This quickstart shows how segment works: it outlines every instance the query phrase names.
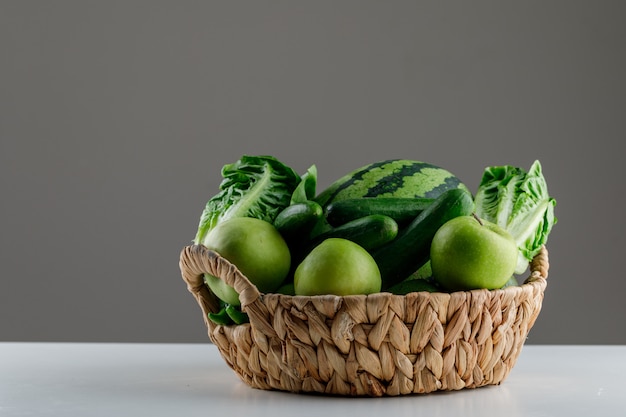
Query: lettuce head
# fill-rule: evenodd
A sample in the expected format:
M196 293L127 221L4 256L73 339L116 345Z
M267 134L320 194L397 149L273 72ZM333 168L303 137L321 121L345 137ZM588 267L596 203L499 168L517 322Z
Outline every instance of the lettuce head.
M484 172L475 197L476 215L481 218L497 224L508 231L514 238L518 246L518 262L515 274L522 274L528 267L529 263L538 253L547 240L552 228L557 221L553 211L557 201L549 196L547 184L543 176L540 162L536 160L527 172L521 168L510 166L501 166L487 167Z
M223 166L222 171L223 180L220 185L220 192L210 199L202 213L194 243L201 244L208 233L220 222L233 217L253 217L272 223L279 212L289 205L293 194L301 181L300 177L293 169L271 156L252 156L244 155L238 161Z

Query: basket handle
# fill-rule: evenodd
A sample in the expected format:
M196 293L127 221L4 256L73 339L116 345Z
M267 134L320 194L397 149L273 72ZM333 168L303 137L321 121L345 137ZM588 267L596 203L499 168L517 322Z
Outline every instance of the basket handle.
M219 301L204 282L204 274L207 273L219 278L238 292L242 310L248 314L250 323L267 335L275 335L275 331L269 323L269 312L261 299L261 293L253 283L234 265L214 251L203 246L194 244L183 248L180 255L179 265L183 279L187 284L188 289L196 299L204 314L206 321L208 312L217 312L219 308Z
M533 259L530 264L530 276L524 281L527 283L547 280L549 268L549 260L548 251L545 245L543 245L540 250L540 251Z

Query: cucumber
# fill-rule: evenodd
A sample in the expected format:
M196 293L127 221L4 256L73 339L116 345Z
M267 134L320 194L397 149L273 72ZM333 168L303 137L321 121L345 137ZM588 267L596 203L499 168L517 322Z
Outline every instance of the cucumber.
M399 230L397 222L388 216L380 215L369 215L353 220L342 225L331 229L312 238L308 247L307 252L311 250L323 241L329 238L342 238L353 241L369 251L373 250L395 239Z
M363 197L365 198L349 199L336 201L329 204L326 209L326 218L329 224L333 226L338 226L345 223L368 215L377 214L389 216L401 225L405 224L411 221L434 202L434 199L428 198L407 198Z
M323 216L323 209L319 204L313 201L308 200L303 202L289 205L278 214L274 221L274 226L288 243L297 239L301 239L305 236L308 236L312 229Z
M450 219L464 215L470 215L474 210L474 203L472 195L467 191L459 188L446 191L436 198L434 202L417 216L407 227L402 230L394 240L375 250L372 254L380 269L382 281L382 289L385 290L402 281L429 261L431 240L439 228Z

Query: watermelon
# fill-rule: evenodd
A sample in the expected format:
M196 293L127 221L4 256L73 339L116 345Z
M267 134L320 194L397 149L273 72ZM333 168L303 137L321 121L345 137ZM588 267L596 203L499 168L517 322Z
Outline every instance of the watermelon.
M432 198L436 198L446 190L457 188L468 189L457 177L450 172L438 166L425 162L402 159L390 159L366 165L338 179L316 197L315 201L323 207L334 201L357 198L370 197Z

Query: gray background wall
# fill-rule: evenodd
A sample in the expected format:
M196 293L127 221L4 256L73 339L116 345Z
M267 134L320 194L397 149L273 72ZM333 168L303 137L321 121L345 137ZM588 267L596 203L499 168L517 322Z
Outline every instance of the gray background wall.
M175 1L0 1L0 341L207 342L200 311L181 280L178 268L179 251L192 240L203 205L218 190L221 166L247 154L272 154L301 172L316 163L321 189L339 176L368 162L395 157L428 161L449 168L475 190L485 166L511 164L528 168L535 158L541 160L552 196L556 197L558 222L549 240L551 270L543 311L527 343L626 343L623 262L625 244L623 143L626 124L626 3L621 1L428 2L408 1Z

